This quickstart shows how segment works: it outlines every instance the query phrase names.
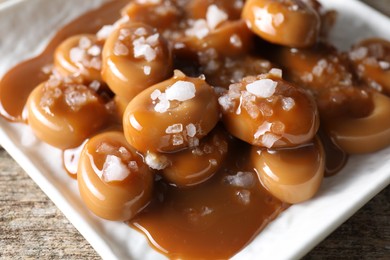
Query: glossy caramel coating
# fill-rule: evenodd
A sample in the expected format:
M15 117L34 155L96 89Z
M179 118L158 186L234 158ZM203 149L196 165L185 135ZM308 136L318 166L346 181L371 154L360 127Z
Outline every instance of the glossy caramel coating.
M132 218L146 206L150 201L152 195L154 174L151 171L143 162L143 158L137 154L135 149L129 146L121 132L105 132L92 138L86 143L80 156L77 174L78 185L81 196L88 209L98 216L110 220L124 221Z
M199 56L210 55L208 52L214 52L218 55L224 57L224 56L231 57L237 56L248 53L252 47L253 34L249 29L244 21L240 20L236 20L234 21L225 21L220 24L214 29L209 28L207 29L202 29L208 31L201 35L196 27L188 29L187 28L185 37L176 40L175 46L184 46L182 48L186 49L191 52L198 53Z
M229 141L228 135L224 129L218 127L205 137L201 139L199 145L195 147L190 147L184 150L173 153L165 154L171 164L162 170L162 174L172 185L180 187L187 187L197 185L208 180L220 169L227 154Z
M124 112L123 121L124 133L128 142L139 151L144 152L170 152L177 151L190 146L196 146L201 138L205 136L212 130L219 120L219 112L217 98L212 88L202 78L191 78L186 76L180 72L176 71L174 77L153 86L145 90L135 97L129 104Z
M353 86L355 79L347 61L339 54L335 48L328 44L321 43L311 48L303 49L281 47L275 50L271 57L271 60L285 69L284 73L287 79L309 89L315 94L320 92L324 89L331 88L337 86Z
M349 53L349 57L353 64L358 77L368 85L373 88L390 96L390 42L386 40L377 38L372 38L364 40L353 46Z
M369 96L373 103L373 108L365 117L340 116L323 120L324 126L329 133L332 139L341 149L350 154L370 153L384 148L390 145L390 98L378 92L373 91L370 96Z
M26 105L28 112L28 122L37 137L43 141L53 146L61 149L65 149L79 146L84 140L103 127L108 120L108 113L106 109L104 101L90 88L80 83L70 81L66 82L62 79L52 78L36 87L29 97Z
M227 14L229 20L236 20L240 19L242 8L244 5L244 0L235 0L231 1L219 0L190 0L188 4L186 5L185 9L187 17L191 19L202 19L207 18L208 8L213 5Z
M248 26L251 30L262 38L272 43L278 44L291 47L296 47L300 48L312 46L316 43L320 30L320 18L318 13L308 4L300 0L246 0L242 14L242 18L247 22Z
M309 141L313 138L317 131L319 126L319 118L316 105L313 98L303 90L285 81L280 78L280 70L271 70L269 74L262 74L256 77L246 77L241 82L230 85L229 90L219 98L219 103L222 107L223 121L226 128L232 135L246 142L256 146L265 147L289 147L298 145Z
M255 169L262 184L269 192L277 198L287 203L295 204L305 201L313 197L318 190L323 179L325 167L325 154L320 139L316 138L313 141L298 147L277 149L261 149L253 147L251 153L251 159Z
M148 25L158 29L162 33L173 30L177 29L181 19L183 15L183 11L177 5L171 1L164 1L153 3L153 1L131 1L128 5L123 8L122 12L122 16L126 17L132 22L140 22Z
M101 57L101 53L104 41L99 41L95 35L91 34L80 34L68 38L57 47L54 54L54 59L55 69L61 74L65 76L78 75L82 76L87 82L98 81L102 81L101 76L102 61Z
M148 87L169 77L172 71L172 59L171 52L166 42L160 34L153 28L145 24L139 23L124 23L114 30L107 39L104 45L103 52L103 64L102 77L114 93L124 99L129 101L140 92Z

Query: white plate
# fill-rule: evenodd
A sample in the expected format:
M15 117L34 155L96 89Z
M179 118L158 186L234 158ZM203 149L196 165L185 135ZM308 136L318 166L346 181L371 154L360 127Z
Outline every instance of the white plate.
M326 179L317 196L308 202L293 206L284 212L263 231L242 251L236 255L234 259L295 259L303 256L381 190L390 183L390 147L377 153L369 155L352 157L346 167L338 175ZM20 124L11 124L0 118L0 143L33 179L104 259L164 259L164 257L149 247L144 236L121 223L102 220L95 217L85 208L79 196L76 182L67 176L60 163L61 152L35 139L28 127ZM0 77L16 63L39 53L57 28L91 7L96 6L107 0L90 0L86 1L72 0L37 0L33 1L13 0L0 4L0 34L2 38L0 42ZM327 7L338 9L339 15L338 23L332 34L332 41L345 50L352 43L360 39L371 36L389 37L390 19L355 0L322 0Z

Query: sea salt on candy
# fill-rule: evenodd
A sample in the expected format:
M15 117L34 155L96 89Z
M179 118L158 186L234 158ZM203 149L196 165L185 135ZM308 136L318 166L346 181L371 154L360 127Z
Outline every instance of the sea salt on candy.
M143 69L145 75L150 75L151 71L151 67L149 66L144 66Z
M137 0L137 3L144 4L157 4L161 3L161 0Z
M179 80L169 87L165 91L167 99L171 101L173 100L182 101L186 101L195 97L196 90L195 88L195 84L191 82Z
M173 135L172 142L173 145L175 146L182 145L184 142L183 136L178 134L174 134L176 135Z
M127 161L131 159L132 155L131 154L125 147L121 146L118 150L121 156L121 158Z
M368 52L368 49L365 47L360 47L350 52L349 55L350 59L355 60L359 60L363 59L367 56Z
M328 67L328 62L324 59L322 59L317 62L316 66L313 67L312 73L316 76L320 77L323 73L326 68Z
M181 133L183 130L183 125L181 124L173 124L175 125L168 126L165 131L168 134L177 133Z
M159 102L155 105L154 110L159 113L165 113L170 107L170 103L166 96L166 93L163 93L158 96L158 98Z
M152 95L150 95L152 100L155 100L162 94L160 90L159 89L155 89L151 94Z
M101 49L100 47L96 45L92 45L89 49L88 47L87 53L92 56L99 56L101 53Z
M217 160L215 159L210 159L209 162L212 166L217 166L218 164Z
M147 32L145 28L144 27L141 27L137 28L134 32L135 35L139 36L143 36L147 35Z
M92 101L96 101L97 99L90 91L86 91L85 89L78 86L74 86L76 87L68 87L64 92L65 97L65 101L70 108L74 111L77 111L81 109L81 107Z
M97 91L98 91L101 85L99 81L95 80L93 80L89 85L90 88L96 92Z
M262 143L265 147L270 148L272 148L275 142L279 140L280 138L280 137L275 135L271 133L265 133L262 137Z
M270 79L260 79L246 85L246 90L252 94L253 94L258 97L265 98L271 97L275 92L277 84L278 83Z
M228 15L222 10L217 7L217 6L213 4L214 5L210 5L207 10L206 17L207 23L210 29L214 30L219 24L227 20L228 19Z
M250 202L250 195L251 195L250 191L246 190L239 190L241 191L237 191L236 193L238 201L244 205L248 205Z
M155 50L148 44L141 43L141 42L136 40L136 41L132 42L134 43L134 57L137 58L144 57L146 61L151 62L149 61L153 61L156 58L157 54Z
M295 102L293 98L289 97L284 97L282 100L282 106L283 110L288 111L289 111L295 106Z
M265 133L270 131L272 126L272 123L266 121L261 125L260 125L254 135L254 139L258 139L259 137L264 135Z
M131 171L132 172L138 172L139 168L137 162L135 161L131 161L128 163L128 167Z
M114 29L114 26L112 25L104 25L97 33L96 35L99 41L100 40L104 40L108 38L108 37Z
M224 95L218 98L218 102L224 111L226 111L226 112L231 110L234 106L235 102L233 100L232 101L228 95Z
M282 71L281 69L273 68L269 71L269 75L270 74L276 77L281 78L282 78Z
M125 178L129 176L130 172L126 165L122 162L120 158L114 155L107 155L106 159L103 166L102 174L102 178L105 182L120 181L124 180Z
M145 157L145 163L151 168L157 170L162 170L167 167L170 163L166 156L160 155L154 154L156 153L147 152L146 156Z
M120 42L116 42L114 46L114 51L113 49L114 55L119 56L127 56L129 54L129 50L127 46Z
M80 48L85 50L91 47L92 45L92 41L87 37L84 36L80 38L79 42L79 46Z
M103 142L99 145L98 145L95 151L97 152L95 153L104 154L114 154L116 151L115 147L105 142Z
M233 34L230 38L230 43L234 46L238 48L241 48L242 47L242 43L241 39L237 34Z
M78 63L84 60L86 55L86 51L78 47L73 47L75 48L71 48L69 52L69 56L70 60L74 63Z
M146 43L147 43L152 46L156 46L158 43L159 35L160 34L156 33L152 35L147 38L146 39Z
M193 124L191 123L186 126L187 135L190 137L194 137L196 135L197 129L196 131L196 126Z
M235 175L228 175L224 178L224 182L235 187L242 188L250 188L254 186L255 182L255 178L253 173L251 172L244 172L240 171Z
M379 61L378 63L380 67L382 70L386 70L390 69L390 63L386 61Z
M202 39L208 35L210 31L207 23L206 20L202 19L199 19L195 21L192 27L186 30L185 33L188 36L193 36L199 39Z

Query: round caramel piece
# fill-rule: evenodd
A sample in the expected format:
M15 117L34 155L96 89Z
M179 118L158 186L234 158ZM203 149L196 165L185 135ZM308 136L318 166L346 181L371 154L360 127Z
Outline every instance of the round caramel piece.
M303 1L299 0L247 0L242 13L242 17L247 23L250 29L262 38L272 43L278 44L291 47L297 47L299 48L308 47L316 43L320 30L320 23L321 25L319 14L309 5Z
M129 146L121 132L107 132L98 135L92 138L86 143L80 156L77 174L78 185L81 196L88 209L98 216L110 220L123 221L131 219L149 203L152 195L154 173L144 164L142 156L138 155L135 149Z
M217 123L219 118L219 110L216 96L212 88L202 78L194 78L188 77L176 70L175 77L155 85L142 92L131 101L124 112L123 121L124 132L127 140L133 147L142 152L171 152L198 145L200 139L207 135L214 127Z
M43 141L53 146L61 149L65 149L79 146L84 140L103 127L108 120L108 114L104 102L92 89L87 86L77 82L68 82L64 80L52 77L52 78L36 87L29 97L26 105L28 112L28 122L37 137Z
M319 139L315 138L313 141L298 147L277 149L261 149L253 147L251 153L251 159L262 185L273 195L277 198L285 202L293 204L305 201L313 197L318 190L323 179L325 168L325 155L323 147Z
M269 74L262 74L256 77L247 77L238 83L230 85L229 90L223 95L219 97L219 103L222 109L223 119L224 124L229 132L234 136L252 145L263 147L292 147L309 141L313 138L317 131L319 126L319 118L316 105L312 97L308 95L305 91L281 79L281 70L272 68Z
M129 101L140 92L148 87L169 77L172 71L172 55L167 43L159 33L153 28L145 24L139 23L126 23L121 25L112 32L105 42L103 50L103 65L102 76L104 80L115 94L128 101Z

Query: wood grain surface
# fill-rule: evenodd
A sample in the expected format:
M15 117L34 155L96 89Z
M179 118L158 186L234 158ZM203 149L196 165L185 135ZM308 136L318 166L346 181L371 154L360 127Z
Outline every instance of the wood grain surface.
M101 259L89 244L38 187L0 146L0 259ZM303 258L305 259L390 259L390 187L387 187L333 233ZM390 0L365 0L388 15L390 15Z

